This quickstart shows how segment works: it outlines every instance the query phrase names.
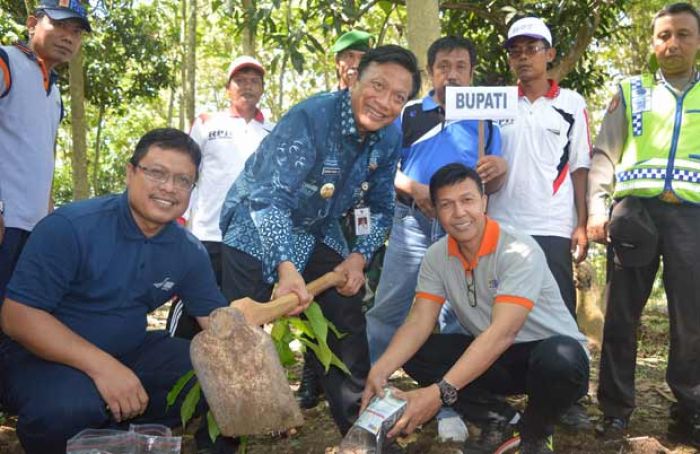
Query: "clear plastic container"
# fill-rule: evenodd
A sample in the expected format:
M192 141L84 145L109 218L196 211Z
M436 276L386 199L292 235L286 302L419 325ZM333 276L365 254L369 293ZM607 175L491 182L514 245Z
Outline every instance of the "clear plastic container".
M403 414L407 402L396 397L393 388L384 388L384 398L374 397L365 410L358 418L341 442L339 449L339 454L381 454L386 435Z
M85 429L67 441L67 454L181 454L181 437L172 436L170 428L158 424L132 425L128 431L109 429Z

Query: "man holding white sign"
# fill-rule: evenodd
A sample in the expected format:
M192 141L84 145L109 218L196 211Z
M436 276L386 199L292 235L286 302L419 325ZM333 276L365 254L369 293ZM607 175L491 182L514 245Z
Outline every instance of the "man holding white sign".
M407 103L399 119L403 137L401 165L395 180L397 198L393 222L374 305L366 314L370 359L374 363L383 353L395 332L405 319L413 302L420 264L428 247L443 236L444 232L435 218L435 212L429 195L428 184L433 173L446 164L457 162L476 169L485 183L487 192L493 192L503 184L506 170L505 161L500 156L500 135L497 127L489 123L484 139L486 155L480 158L478 151L478 129L476 121L445 121L446 88L450 86L467 86L471 84L476 58L476 49L471 41L462 37L448 36L436 40L428 50L428 71L434 88L425 98ZM467 436L466 427L457 415L453 414L446 418L439 417L439 437L444 440L464 441ZM450 311L445 309L441 321L441 327L449 326Z
M505 45L510 67L518 79L518 116L513 120L501 121L504 155L510 170L504 188L489 200L489 215L494 219L533 236L545 253L548 266L556 280L563 298L572 316L576 314L576 295L573 281L572 258L578 263L585 259L588 246L586 232L587 213L586 200L587 179L591 149L585 100L574 91L559 87L556 81L547 78L547 66L556 55L550 30L540 18L528 17L517 21L510 27ZM591 428L590 423L583 408L577 405L561 419L564 424L577 429Z

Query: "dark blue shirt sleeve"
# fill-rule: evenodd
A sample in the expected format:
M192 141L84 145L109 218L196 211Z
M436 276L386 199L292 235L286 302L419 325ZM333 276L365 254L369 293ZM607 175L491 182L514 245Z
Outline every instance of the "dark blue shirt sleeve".
M6 293L7 297L19 303L52 313L62 300L68 289L70 284L78 274L80 259L80 248L74 227L68 220L59 214L52 214L43 219L34 229L27 242L10 281Z
M177 287L176 292L183 301L188 313L193 316L198 317L208 316L215 309L220 307L227 306L227 302L223 295L218 288L208 255L203 245L196 240L191 241L197 241L193 246L193 251L192 256L188 258L188 264L190 264L190 268L181 284Z

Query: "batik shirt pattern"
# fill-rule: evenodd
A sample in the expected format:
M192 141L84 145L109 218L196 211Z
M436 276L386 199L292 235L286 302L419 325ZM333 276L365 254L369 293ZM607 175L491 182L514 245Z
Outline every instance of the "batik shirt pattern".
M261 261L265 280L271 283L277 279L276 266L283 261L292 261L298 270L303 270L314 247L320 241L345 257L351 252L360 252L368 263L373 254L384 242L390 226L394 207L394 178L400 153L400 134L392 125L367 135L363 140L359 135L352 111L349 92L345 90L317 95L291 108L248 160L242 173L229 190L222 209L220 226L224 236L224 243ZM368 206L371 212L371 234L360 236L350 252L338 220L353 206ZM332 195L328 196L328 189L332 187Z

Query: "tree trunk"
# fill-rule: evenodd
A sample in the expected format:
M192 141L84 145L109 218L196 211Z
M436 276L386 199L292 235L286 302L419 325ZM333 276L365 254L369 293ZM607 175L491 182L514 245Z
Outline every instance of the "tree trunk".
M100 161L101 137L103 128L104 116L104 105L101 105L99 109L97 128L95 143L94 159L93 168L93 193L95 196L100 195L98 188L99 183L100 179Z
M430 45L434 41L440 37L441 31L439 16L439 7L438 0L406 0L407 18L407 36L409 47L415 54L418 60L420 70L423 82L423 91L425 92L430 89L431 85L427 72L427 51Z
M178 129L185 131L186 94L187 74L185 60L186 62L187 48L187 39L186 35L187 27L187 0L181 0L181 4L182 8L181 12L182 16L181 18L180 41L181 47L180 70L180 78L181 80L179 94L179 116Z
M186 71L187 75L186 86L186 95L185 100L187 127L193 123L195 114L195 88L196 66L196 54L197 0L189 0L187 27L187 36Z
M243 54L250 56L255 56L255 38L256 32L255 25L251 21L254 11L254 6L252 0L243 0L243 6L247 14L248 20L246 23L241 35L241 42Z
M167 121L166 123L168 127L171 127L172 125L174 113L174 107L176 95L176 91L175 87L171 87L170 90L168 107L167 116Z
M25 8L28 16L32 14L33 14L35 7L35 1L33 0L24 0Z
M74 193L74 200L86 199L89 195L87 163L87 153L86 134L87 126L85 116L84 80L83 73L83 54L81 48L75 57L70 61L69 68L71 119L72 151L72 173Z

